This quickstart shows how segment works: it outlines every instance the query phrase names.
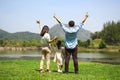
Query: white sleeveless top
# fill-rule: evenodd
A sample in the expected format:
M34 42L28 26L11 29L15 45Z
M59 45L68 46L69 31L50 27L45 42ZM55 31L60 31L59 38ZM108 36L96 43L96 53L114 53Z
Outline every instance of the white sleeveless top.
M41 43L42 47L49 47L50 45L48 41L50 41L50 35L47 33L45 33L43 37L41 39Z

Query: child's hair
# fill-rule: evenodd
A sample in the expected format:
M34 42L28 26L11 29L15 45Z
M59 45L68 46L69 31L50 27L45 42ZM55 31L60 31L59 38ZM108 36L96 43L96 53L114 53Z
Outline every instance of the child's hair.
M73 27L75 24L76 23L72 20L68 22L68 25L71 27Z
M62 45L60 40L58 40L56 44L58 49L62 49L61 48Z
M49 29L50 28L46 25L44 25L41 32L40 36L44 36L45 33L48 33Z

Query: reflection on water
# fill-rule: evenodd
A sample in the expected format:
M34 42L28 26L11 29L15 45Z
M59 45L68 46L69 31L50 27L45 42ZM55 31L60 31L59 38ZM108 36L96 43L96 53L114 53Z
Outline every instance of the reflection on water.
M78 59L81 61L91 61L98 62L111 63L115 63L120 64L120 53L89 53L83 52L78 54ZM24 51L26 52L23 51L19 52L21 51L15 52L17 51L12 52L14 51L6 51L8 52L3 51L5 52L0 52L0 60L6 60L11 59L15 60L13 59L17 60L16 59L22 60L20 59L40 59L41 53L40 51ZM51 59L53 59L54 55L53 53L51 56Z
M40 51L6 51L4 52L0 52L0 60L4 60L8 59L6 60L11 59L22 59L20 60L25 59L36 59L40 58Z
M120 53L82 53L78 54L80 62L81 61L87 61L96 62L109 63L116 64L120 64Z

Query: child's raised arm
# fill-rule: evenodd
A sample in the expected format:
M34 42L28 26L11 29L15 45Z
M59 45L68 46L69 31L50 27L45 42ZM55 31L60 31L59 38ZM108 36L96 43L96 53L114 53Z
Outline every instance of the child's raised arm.
M89 16L88 13L88 11L83 19L82 18L82 23L84 23L88 17Z
M53 17L58 21L56 22L61 23L60 19L54 14L54 16Z

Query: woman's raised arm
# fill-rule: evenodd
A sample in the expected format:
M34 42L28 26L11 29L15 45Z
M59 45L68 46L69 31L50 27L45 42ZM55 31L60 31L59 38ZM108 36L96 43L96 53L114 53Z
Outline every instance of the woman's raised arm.
M36 22L38 25L40 29L40 33L42 29L42 27L40 21L41 20L36 20Z

